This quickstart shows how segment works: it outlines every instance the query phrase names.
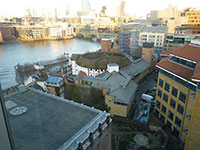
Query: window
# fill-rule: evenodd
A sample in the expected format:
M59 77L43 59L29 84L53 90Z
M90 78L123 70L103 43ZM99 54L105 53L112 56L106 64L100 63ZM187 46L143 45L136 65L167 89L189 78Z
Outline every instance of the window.
M166 108L163 104L162 106L162 111L165 115L166 113Z
M181 125L181 120L177 117L176 116L175 123L179 128Z
M127 104L114 101L114 104L125 106L127 106Z
M159 79L159 85L162 89L163 85L163 80L161 79Z
M159 117L159 113L158 110L155 110L155 116L158 117Z
M165 118L161 113L160 120L163 122L161 123L165 123Z
M166 81L165 84L165 90L169 92L170 86Z
M157 94L161 99L162 97L162 92L159 88L158 90L158 94Z
M186 94L185 94L182 92L180 92L179 99L180 100L185 103L186 98Z
M174 114L169 110L168 114L168 118L173 121Z
M172 89L172 95L175 97L177 97L178 91L174 86Z
M182 115L183 115L184 109L184 107L182 105L178 104L177 111Z
M164 93L163 99L167 104L168 102L168 95Z
M167 122L167 126L166 124L167 129L171 131L172 124L168 121Z
M160 103L157 99L156 106L156 107L160 109Z
M178 128L177 130L174 126L174 130L173 133L178 139L179 133Z
M175 109L176 105L176 101L175 100L171 98L170 102L170 106Z

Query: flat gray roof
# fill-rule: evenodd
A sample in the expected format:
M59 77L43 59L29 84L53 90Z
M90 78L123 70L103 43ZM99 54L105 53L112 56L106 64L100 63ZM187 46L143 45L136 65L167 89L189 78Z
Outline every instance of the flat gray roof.
M114 71L111 73L106 72L99 76L95 77L89 76L85 76L81 78L81 80L88 81L92 82L91 86L98 88L102 88L110 90L109 91L108 95L114 96L114 101L119 102L126 104L129 104L131 101L136 91L138 86L131 78L131 77L124 72L118 72ZM107 78L103 77L106 76ZM124 86L126 87L123 87Z
M84 139L89 134L88 129L93 130L97 126L98 128L98 122L101 122L103 118L105 119L108 114L99 110L58 97L45 93L31 89L5 97L5 101L10 101L14 103L18 106L24 106L28 108L27 112L21 115L17 116L13 116L8 112L13 108L7 108L9 120L16 150L43 150L41 149L55 150L60 148L63 149L75 149L80 141Z
M155 31L161 33L162 33L166 32L167 28L168 27L162 26L146 26L143 28L143 32L146 32L144 31L149 32Z
M123 72L124 72L130 76L134 76L133 77L140 73L144 72L146 69L150 67L150 64L149 64L142 59L138 59L134 64L134 62L126 68L124 69L119 70Z

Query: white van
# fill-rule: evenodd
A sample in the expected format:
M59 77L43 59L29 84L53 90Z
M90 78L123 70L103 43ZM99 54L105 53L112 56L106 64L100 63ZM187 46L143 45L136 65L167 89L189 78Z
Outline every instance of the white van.
M145 101L150 103L153 102L153 96L146 94L142 94L141 99Z

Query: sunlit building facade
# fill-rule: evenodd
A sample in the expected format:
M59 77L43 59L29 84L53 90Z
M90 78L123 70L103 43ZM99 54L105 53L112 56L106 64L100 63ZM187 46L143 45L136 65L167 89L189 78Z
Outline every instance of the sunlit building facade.
M198 150L200 146L198 140L200 137L200 128L198 123L200 122L199 112L200 106L199 102L200 96L200 71L199 73L200 67L200 46L195 44L191 45L187 45L181 48L179 48L171 52L170 57L164 58L157 64L157 68L159 68L159 73L158 78L156 100L154 112L155 114L172 134L178 138L182 147L188 150Z

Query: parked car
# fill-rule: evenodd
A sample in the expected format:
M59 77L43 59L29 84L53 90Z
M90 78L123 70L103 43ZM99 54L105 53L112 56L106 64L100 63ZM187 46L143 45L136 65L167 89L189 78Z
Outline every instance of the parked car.
M142 94L141 99L149 103L152 103L153 101L153 96L146 94Z

